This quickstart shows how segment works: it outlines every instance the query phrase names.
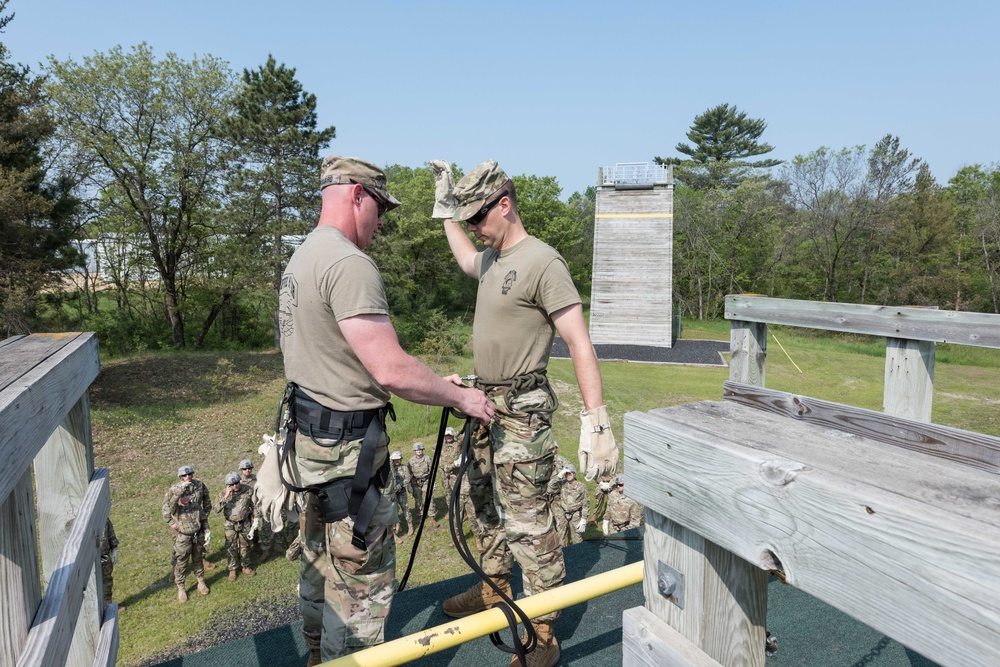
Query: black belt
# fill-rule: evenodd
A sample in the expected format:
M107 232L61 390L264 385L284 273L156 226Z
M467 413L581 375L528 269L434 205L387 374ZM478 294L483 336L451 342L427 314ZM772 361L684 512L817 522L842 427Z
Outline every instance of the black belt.
M278 464L282 482L292 492L312 491L324 501L339 505L339 493L328 487L342 485L345 480L335 480L326 484L307 487L296 487L285 480L282 471L289 452L293 448L297 430L313 439L320 438L344 441L363 439L358 464L350 484L350 491L345 514L354 519L352 542L359 550L367 549L364 536L370 524L381 495L381 491L390 476L390 463L387 456L379 470L375 470L374 463L379 441L386 431L385 426L386 417L396 420L393 405L389 403L379 408L347 412L330 409L311 398L293 383L288 383L278 412L287 403L290 416L282 459ZM324 511L324 516L331 517L344 513L337 506L333 512Z

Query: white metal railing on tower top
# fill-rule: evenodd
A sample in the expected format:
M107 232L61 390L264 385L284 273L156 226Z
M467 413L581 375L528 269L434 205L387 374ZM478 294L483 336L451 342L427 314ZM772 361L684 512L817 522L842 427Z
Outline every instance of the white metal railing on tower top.
M661 165L644 162L626 162L604 167L601 180L601 185L630 184L667 184L672 183L672 171L670 166Z

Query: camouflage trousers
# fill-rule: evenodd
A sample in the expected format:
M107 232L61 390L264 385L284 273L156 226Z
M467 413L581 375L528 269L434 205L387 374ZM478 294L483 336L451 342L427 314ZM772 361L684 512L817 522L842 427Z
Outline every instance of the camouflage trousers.
M176 585L184 585L186 578L186 569L189 557L192 564L192 569L196 577L202 578L204 574L203 562L204 554L204 533L200 532L193 535L187 535L179 532L175 535L173 552L174 572L174 580Z
M561 545L566 546L582 542L583 538L583 533L577 531L577 527L582 516L582 507L572 512L566 512L559 506L552 507L557 526L557 531L560 537Z
M482 530L481 567L490 576L509 576L515 559L522 568L525 594L530 595L560 586L566 576L562 547L545 492L552 475L556 444L551 433L550 416L544 413L529 414L523 411L548 404L548 393L542 388L522 393L507 404L503 387L495 387L488 394L497 408L489 429L477 428L473 442L474 465L469 468L470 497L475 510L475 518ZM558 611L542 616L537 620L552 622L558 617Z
M353 520L347 518L328 524L322 523L320 506L315 494L308 493L303 517L299 593L305 643L308 648L319 647L323 661L331 660L364 647L384 642L384 630L396 584L395 575L396 556L393 526L397 517L397 506L391 493L383 494L365 538L367 549L359 550L352 543Z
M413 479L411 483L411 487L414 500L414 507L417 511L419 513L423 511L425 492L432 492L427 483L428 479L419 480ZM433 511L433 506L430 510Z
M101 573L102 579L103 601L104 605L111 604L113 591L113 573L114 565L109 555L102 555L101 560Z
M397 493L395 495L395 500L397 508L397 518L396 525L405 523L409 526L411 519L408 515L408 505L406 489L401 490L397 489Z
M484 536L484 529L478 520L476 510L470 496L470 483L468 476L462 483L460 490L458 512L463 524L465 520L469 520L471 532L480 539ZM447 479L447 493L446 500L448 504L449 511L451 511L451 497L455 486L458 482L458 478L457 474L450 474ZM496 513L494 507L493 514Z
M240 522L225 521L225 532L227 556L227 567L229 571L234 571L244 567L250 567L250 554L252 546L252 542L247 536L252 520L248 519Z

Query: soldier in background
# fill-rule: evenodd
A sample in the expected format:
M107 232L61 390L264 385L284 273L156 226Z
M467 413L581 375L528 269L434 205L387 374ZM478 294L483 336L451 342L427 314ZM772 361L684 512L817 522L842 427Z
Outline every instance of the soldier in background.
M225 519L225 533L228 558L227 563L229 572L228 577L230 581L236 581L238 570L242 569L243 574L253 577L256 573L249 565L251 541L260 525L260 515L254 503L252 489L241 480L241 475L231 471L225 478L225 488L215 501L214 511L222 513Z
M112 522L109 517L101 536L100 547L103 599L104 607L112 603L113 579L113 570L118 558L118 550L119 542L116 536ZM125 608L119 605L119 611Z
M431 466L431 458L424 455L424 445L420 442L413 444L414 455L407 464L411 478L410 485L415 504L413 509L414 517L414 525L418 523L422 512L425 492L432 495L433 489L428 486ZM434 527L438 527L432 508L430 517Z
M556 516L563 545L576 544L582 541L590 508L587 490L584 484L576 479L576 468L570 464L560 471L560 476L563 480L559 495L559 511Z
M447 427L444 433L440 463L442 472L441 480L445 498L446 512L449 508L450 500L455 484L460 463L461 443L456 440L456 433L454 427Z
M407 535L411 535L413 531L413 525L408 514L407 496L410 488L410 476L409 469L402 465L402 453L397 450L391 453L390 460L392 473L395 479L394 495L397 506L397 522L394 527L395 540L397 544L402 542L397 529L401 523L407 523Z
M608 499L608 506L604 522L602 526L606 534L616 533L640 526L644 516L644 510L641 505L624 494L624 475L618 475L615 480L615 487L610 493Z
M211 507L207 487L200 481L193 478L193 468L189 465L183 465L178 470L179 482L172 485L166 494L162 510L163 519L170 525L173 536L174 581L178 590L178 602L183 603L188 600L185 585L187 564L190 557L193 571L198 581L198 592L202 595L208 595L210 591L204 579L204 554L207 544L210 539L208 517Z

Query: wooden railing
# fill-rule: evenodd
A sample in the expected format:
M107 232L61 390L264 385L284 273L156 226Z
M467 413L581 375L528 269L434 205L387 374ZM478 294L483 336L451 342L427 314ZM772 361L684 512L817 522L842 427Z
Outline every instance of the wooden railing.
M729 296L725 315L732 321L730 381L724 384L724 402L702 402L624 416L627 493L646 506L644 606L624 612L624 665L763 667L768 570L782 569L787 582L945 666L1000 665L1000 439L930 423L936 341L1000 348L1000 316L906 307L898 308ZM886 337L884 413L765 389L767 322Z
M96 334L67 333L20 336L0 341L0 482L0 666L113 665L116 661L118 641L117 605L102 606L99 543L111 507L108 469L94 469L88 391L100 368Z

